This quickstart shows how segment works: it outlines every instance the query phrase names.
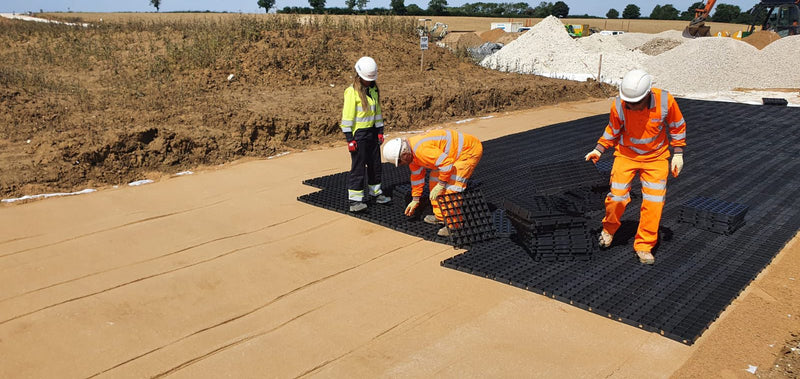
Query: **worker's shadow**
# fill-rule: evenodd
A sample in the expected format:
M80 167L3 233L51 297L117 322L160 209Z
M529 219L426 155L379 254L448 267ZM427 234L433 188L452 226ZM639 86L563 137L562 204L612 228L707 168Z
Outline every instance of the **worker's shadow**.
M615 234L610 248L617 246L633 246L633 240L637 232L639 221L637 220L623 220L620 227ZM668 242L672 240L674 233L670 228L660 226L659 231L658 240L653 250L653 254L657 251L662 242Z

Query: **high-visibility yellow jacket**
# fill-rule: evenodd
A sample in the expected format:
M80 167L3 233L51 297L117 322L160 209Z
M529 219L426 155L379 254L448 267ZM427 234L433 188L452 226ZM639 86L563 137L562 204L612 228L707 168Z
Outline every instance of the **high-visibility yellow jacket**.
M407 138L413 154L413 161L408 165L411 172L412 196L417 197L423 193L425 178L425 169L438 170L438 175L435 179L432 172L431 182L437 180L443 183L453 182L461 183L465 186L466 179L450 177L455 173L454 165L464 153L474 148L482 149L481 143L476 137L452 130L435 130L425 134Z
M684 118L673 96L664 90L653 88L649 107L639 111L627 109L624 102L618 96L611 108L609 122L605 129L603 136L598 140L596 148L602 152L611 147L616 147L615 156L619 154L638 161L646 161L670 157L668 145L672 145L676 153L681 153L686 145L686 128Z
M345 134L350 133L354 134L359 130L373 127L378 128L380 133L382 133L383 123L382 111L378 99L378 94L374 86L369 88L369 95L367 98L368 106L364 107L361 103L361 98L352 85L344 91L344 103L342 112L341 129Z

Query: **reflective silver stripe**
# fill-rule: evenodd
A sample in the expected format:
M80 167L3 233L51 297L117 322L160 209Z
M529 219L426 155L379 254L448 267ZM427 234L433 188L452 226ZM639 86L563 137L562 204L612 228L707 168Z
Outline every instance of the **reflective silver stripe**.
M376 106L373 104L369 105L370 111L374 112L376 110ZM356 106L357 111L362 112L364 112L363 107L361 105L357 105L359 106Z
M411 184L413 186L417 185L424 184L425 180L424 177L423 179L411 181L410 185Z
M603 137L604 139L609 140L614 140L618 137L612 135L607 132L604 132Z
M670 134L670 135L673 140L680 140L685 139L686 135L686 133L684 132L682 133L674 134Z
M661 142L655 149L651 150L645 150L639 149L631 146L627 147L639 154L646 154L657 150L663 146L664 142L663 139Z
M615 100L615 105L619 118L621 122L621 130L624 126L625 118L624 114L620 97L616 97Z
M382 194L381 184L377 184L375 185L368 185L369 190L371 195L373 196L377 196Z
M382 121L383 119L382 114L378 114L376 115L375 116L375 120L378 121Z
M452 163L451 165L449 165L438 167L439 170L445 172L450 171L452 167Z
M348 190L348 198L349 200L358 201L362 201L363 199L363 190Z
M441 181L437 178L439 177L434 176L430 178L430 182L435 183L441 183Z
M660 135L660 133L650 138L639 139L630 137L629 138L630 141L635 144L645 144L650 143L656 140Z
M621 190L626 190L630 188L631 187L631 183L625 183L611 182L611 188Z
M681 119L680 121L669 123L669 127L672 128L680 127L681 126L685 124L685 119Z
M644 193L642 193L642 199L645 200L652 202L664 202L664 196L657 196L651 195Z
M664 183L655 183L642 180L641 181L642 186L649 189L658 190L662 190L666 189L666 182Z
M630 198L630 194L628 193L622 196L618 196L611 194L613 193L608 193L608 195L606 196L610 197L611 201L624 201L629 199Z
M463 192L464 188L454 185L447 185L446 188L449 191L459 192Z
M361 117L356 117L355 121L358 123L359 122L370 122L374 121L374 116L370 115L371 116Z
M450 152L451 147L452 143L452 136L450 132L448 131L447 130L445 134L446 136L446 144L444 152L444 154L449 154ZM437 167L440 162L437 161Z
M668 102L669 94L666 90L662 90L661 93L661 118L662 122L667 119L668 109Z
M351 126L351 128L354 124L354 121L352 120L343 120L345 119L341 120L341 125L346 126Z
M456 181L465 182L467 181L467 178L462 178L464 177L459 176L456 174L452 174L450 178Z
M352 128L350 127L342 127L341 130L346 133L348 132L352 132Z
M416 151L421 144L428 141L444 140L446 138L443 136L434 136L430 137L426 137L417 142L412 149Z
M440 166L440 165L447 157L448 156L447 153L442 153L438 158L435 163L435 166ZM448 170L443 170L446 171Z
M411 172L411 175L417 175L421 173L422 173L423 169L421 166L420 168Z
M384 126L384 125L383 121L376 121L374 125L379 128Z
M456 158L457 160L460 156L463 148L464 138L463 134L460 132L459 131L457 137L459 141L457 153Z

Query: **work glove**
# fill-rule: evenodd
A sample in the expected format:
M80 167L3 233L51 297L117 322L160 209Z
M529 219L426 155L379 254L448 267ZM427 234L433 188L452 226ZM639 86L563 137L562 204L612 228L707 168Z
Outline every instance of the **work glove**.
M348 150L351 152L356 152L358 147L357 146L357 142L354 140L353 140L348 143Z
M594 149L584 157L586 161L592 160L592 162L596 164L597 162L600 158L602 153L598 150Z
M415 212L416 210L419 205L419 200L412 200L407 206L404 213L407 216L412 216Z
M683 165L683 154L681 153L677 153L672 157L671 164L671 171L673 176L677 178L682 169Z
M437 198L445 187L443 183L438 183L430 192L430 200L435 202Z
M384 142L384 135L382 134L378 134L378 138L379 144L383 144Z

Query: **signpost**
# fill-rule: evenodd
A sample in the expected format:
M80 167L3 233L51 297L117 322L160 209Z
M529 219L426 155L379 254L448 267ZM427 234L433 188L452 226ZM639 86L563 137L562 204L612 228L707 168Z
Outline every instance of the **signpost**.
M424 51L428 49L428 42L429 38L428 34L429 30L428 27L428 23L431 19L420 18L422 19L418 19L418 29L420 37L421 60L420 63L420 70L423 71L424 63Z

